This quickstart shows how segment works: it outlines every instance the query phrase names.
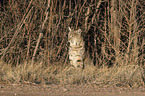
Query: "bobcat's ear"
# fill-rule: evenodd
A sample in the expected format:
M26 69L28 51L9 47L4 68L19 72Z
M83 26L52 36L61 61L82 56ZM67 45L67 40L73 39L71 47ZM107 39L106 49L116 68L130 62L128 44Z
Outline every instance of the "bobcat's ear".
M71 31L71 29L72 28L68 27L69 31Z
M81 33L82 32L81 29L76 30L79 32L77 33Z

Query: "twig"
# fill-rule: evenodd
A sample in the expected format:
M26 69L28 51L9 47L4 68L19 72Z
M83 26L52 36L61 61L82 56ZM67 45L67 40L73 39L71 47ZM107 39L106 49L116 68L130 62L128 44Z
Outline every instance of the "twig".
M31 63L32 68L33 66L33 65L36 53L41 39L43 37L43 33L42 32L44 28L44 26L48 18L48 13L49 11L48 10L50 6L50 0L48 0L48 5L45 11L46 12L46 16L42 24L40 34L39 32L39 37L37 41L37 42L33 55Z
M20 30L22 27L25 21L29 15L33 8L33 6L28 13L29 14L26 14L24 15L22 20L21 21L17 26L17 28L14 34L14 35L11 40L7 47L6 47L2 53L4 55L1 57L1 61L3 59L7 51L13 43L14 42L16 37L20 31Z
M43 37L43 33L39 33L39 37L37 41L37 42L33 55L31 65L33 65L36 53L41 39Z

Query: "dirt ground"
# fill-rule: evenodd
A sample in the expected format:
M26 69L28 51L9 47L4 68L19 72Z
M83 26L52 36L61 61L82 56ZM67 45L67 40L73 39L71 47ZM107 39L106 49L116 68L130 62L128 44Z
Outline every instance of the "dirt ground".
M90 85L92 84L86 85L64 85L66 86L57 85L53 84L47 85L24 84L16 84L8 85L0 84L0 96L145 96L145 87L135 88L128 88L112 86L110 87L98 87L95 85Z

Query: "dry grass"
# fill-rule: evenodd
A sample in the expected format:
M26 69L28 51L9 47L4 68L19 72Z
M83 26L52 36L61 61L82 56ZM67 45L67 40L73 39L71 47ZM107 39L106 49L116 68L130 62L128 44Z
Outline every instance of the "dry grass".
M32 68L32 65L27 63L26 63L19 65L15 67L10 64L6 64L2 62L0 62L0 73L1 77L0 82L3 82L11 84L14 83L25 83L50 84L59 84L63 85L68 84L94 84L100 86L98 87L105 86L111 86L113 85L127 87L137 87L145 85L142 77L143 73L143 69L140 66L136 65L131 65L121 66L119 67L115 66L111 68L103 67L99 69L98 69L94 67L88 67L83 70L77 70L73 68L70 66L63 66L55 65L51 66L43 67L43 63L35 63Z

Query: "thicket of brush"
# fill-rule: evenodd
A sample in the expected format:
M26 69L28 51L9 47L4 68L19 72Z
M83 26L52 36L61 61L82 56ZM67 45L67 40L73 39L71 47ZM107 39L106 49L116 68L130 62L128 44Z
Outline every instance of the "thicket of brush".
M0 56L1 60L0 65L0 69L1 81L8 82L23 82L28 81L40 83L42 82L49 83L65 84L92 83L99 85L97 86L107 85L128 86L132 87L133 86L138 87L144 84L144 79L145 47L145 27L144 29L145 21L145 4L144 0L16 0L4 0L1 3L1 11L0 15L1 19L0 26L1 31L0 40ZM83 72L79 72L69 66L68 61L68 45L67 39L68 31L68 27L71 27L75 29L82 29L85 43L86 52L89 56L93 62L94 66L90 66L83 70ZM86 62L89 64L90 62Z

